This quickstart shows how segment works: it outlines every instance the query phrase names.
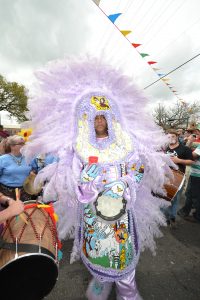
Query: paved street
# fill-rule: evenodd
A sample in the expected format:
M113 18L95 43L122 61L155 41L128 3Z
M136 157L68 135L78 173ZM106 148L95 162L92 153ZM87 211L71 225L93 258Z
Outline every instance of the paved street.
M176 229L163 228L164 237L157 240L157 256L152 256L150 252L146 251L141 255L136 275L138 288L144 300L200 300L200 224L192 223L186 221L178 218L178 225ZM72 241L65 241L63 247L64 257L60 265L59 275L59 279L54 289L44 300L77 300L86 299L84 295L90 277L89 273L81 262L77 262L72 265L69 264L69 257L72 246ZM115 300L114 290L108 300Z

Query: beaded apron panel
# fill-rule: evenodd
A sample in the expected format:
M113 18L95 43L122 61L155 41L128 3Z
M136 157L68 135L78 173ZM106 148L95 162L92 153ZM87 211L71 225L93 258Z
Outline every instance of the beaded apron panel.
M138 248L138 241L133 217L128 210L119 221L109 223L97 217L91 204L85 204L83 210L83 219L81 231L81 241L82 257L84 262L89 269L92 268L94 272L102 271L106 273L108 272L114 276L118 274L121 276L126 273L134 268L137 260Z

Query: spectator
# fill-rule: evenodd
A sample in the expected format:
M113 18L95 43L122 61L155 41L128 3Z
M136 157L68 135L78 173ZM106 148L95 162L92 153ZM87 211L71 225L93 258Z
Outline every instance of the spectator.
M192 151L194 151L200 143L200 124L198 124L198 126L189 127L188 130L191 134L190 135L188 138L186 145L192 149Z
M186 201L184 206L178 211L178 215L185 218L189 221L198 222L200 222L200 143L195 150L192 152L193 156L196 160L191 166L191 172L187 189L186 194ZM195 208L195 211L191 217L190 213L193 207Z
M14 135L7 138L6 145L6 154L0 156L0 192L7 196L12 197L10 198L15 198L15 187L19 188L21 192L21 200L23 201L30 200L30 196L24 191L23 187L23 183L26 178L29 174L32 169L32 167L26 163L24 156L23 157L21 153L21 149L25 143L24 139L18 135Z
M173 130L169 131L169 144L166 150L166 152L171 158L174 163L178 165L179 169L182 173L186 173L185 172L186 165L190 165L192 162L193 158L191 149L185 146L179 142L178 135L177 131ZM177 209L180 199L182 191L182 189L180 189L172 200L171 205L165 211L165 212L167 219L168 225L171 225L172 228L173 226L174 228L176 219Z
M8 137L9 135L9 133L8 132L4 130L3 125L0 125L0 142L4 139Z
M54 156L50 154L40 154L36 156L33 160L31 164L33 168L33 170L36 174L45 167L50 164L58 161L58 159Z
M32 172L30 174L26 179L23 185L24 189L28 194L32 195L32 200L38 199L38 197L42 197L43 193L43 186L48 182L46 181L42 184L44 185L40 184L36 186L35 182L35 178L38 173L39 172L45 167L48 165L58 161L58 159L54 156L50 154L39 154L32 160L31 164L32 168Z
M181 127L180 129L177 129L178 139L180 144L184 144L184 131Z
M185 146L188 141L188 138L191 134L191 132L187 130L184 132L184 144Z

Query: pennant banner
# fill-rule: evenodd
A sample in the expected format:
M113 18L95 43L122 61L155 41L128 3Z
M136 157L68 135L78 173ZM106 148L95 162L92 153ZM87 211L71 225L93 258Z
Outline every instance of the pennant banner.
M132 43L133 47L137 48L138 47L142 44L140 44Z
M152 61L148 61L148 64L151 65L156 63L158 62Z
M177 98L184 103L186 102L182 101L179 97L177 97L177 91L173 88L175 87L170 86L170 84L168 84L169 78L165 78L165 75L167 74L159 73L156 72L160 70L161 69L157 68L151 66L157 63L156 61L147 61L148 65L152 67L152 68L158 76L160 80L161 80L169 87L170 91L174 93L174 96L175 94ZM103 11L99 5L99 1L97 0L93 0L98 6L101 11L107 16L110 21L114 24L115 22L123 13L117 13L108 15L105 11ZM116 26L115 26L121 33L131 44L135 49L143 44L138 43L134 43L130 41L127 37L132 31L130 30L122 30ZM137 50L136 50L140 55L143 59L144 58L151 55L147 54L149 53L141 53Z
M116 13L118 14L109 15L108 17L111 22L114 23L116 20L121 14L122 13Z
M165 75L166 74L162 74L158 73L157 75L160 77L164 77Z
M129 30L120 30L121 33L125 36L126 36L132 32Z
M149 54L145 53L141 53L139 54L143 57L149 56Z
M161 80L165 81L169 81L171 79L167 78L162 78ZM168 83L168 85L169 85L169 84Z

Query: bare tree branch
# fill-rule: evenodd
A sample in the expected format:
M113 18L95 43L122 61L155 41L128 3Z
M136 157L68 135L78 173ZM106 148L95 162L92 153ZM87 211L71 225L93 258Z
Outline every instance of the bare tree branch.
M197 122L199 117L200 109L200 101L197 101L190 104L184 104L178 101L175 105L170 108L168 108L162 104L159 104L155 109L153 113L153 115L154 119L157 124L165 129L181 127L186 128L188 127L189 122Z

